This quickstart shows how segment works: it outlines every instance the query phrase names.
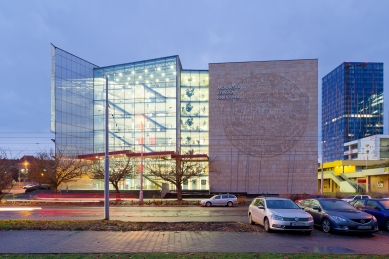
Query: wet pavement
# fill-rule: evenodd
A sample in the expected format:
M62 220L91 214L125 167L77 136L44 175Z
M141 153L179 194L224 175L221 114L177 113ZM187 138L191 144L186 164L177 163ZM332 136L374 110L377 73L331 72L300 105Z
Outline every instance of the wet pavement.
M368 236L342 235L334 235L321 233L308 236L300 233L253 233L231 232L161 232L139 231L126 232L96 231L1 231L0 236L0 253L108 253L171 252L258 252L265 253L269 252L284 253L330 253L353 254L389 254L389 237L375 234Z
M110 206L110 219L115 220L145 222L228 222L247 222L247 206L237 207L215 207L185 206L181 207L177 206L163 207L156 206L150 207L135 206L127 207L118 207ZM9 219L50 220L95 220L104 219L104 207L99 207L61 206L0 206L0 220Z

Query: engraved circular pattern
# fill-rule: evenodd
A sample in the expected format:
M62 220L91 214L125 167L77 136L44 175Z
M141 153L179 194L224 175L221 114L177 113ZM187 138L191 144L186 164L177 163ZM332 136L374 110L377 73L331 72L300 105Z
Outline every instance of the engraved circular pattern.
M309 116L309 96L291 82L285 78L274 74L261 74L248 77L239 82L240 89L235 91L234 95L239 95L239 99L219 101L220 115L221 113L225 133L230 142L238 149L242 152L252 156L276 156L286 152L292 148L305 132Z

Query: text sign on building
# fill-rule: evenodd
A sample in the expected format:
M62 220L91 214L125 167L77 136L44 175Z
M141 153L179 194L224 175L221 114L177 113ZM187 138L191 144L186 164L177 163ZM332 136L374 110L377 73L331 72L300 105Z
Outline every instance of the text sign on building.
M220 100L224 100L239 99L238 90L240 90L240 86L238 85L228 85L226 86L218 86L218 94L217 99Z

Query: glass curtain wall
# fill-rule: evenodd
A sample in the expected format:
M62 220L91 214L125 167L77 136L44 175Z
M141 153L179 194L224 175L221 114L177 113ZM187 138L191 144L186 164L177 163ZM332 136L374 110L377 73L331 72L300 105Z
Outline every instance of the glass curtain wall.
M56 150L69 155L73 155L88 154L93 152L93 69L99 67L95 65L52 45L51 105L51 131L55 133L55 144Z
M198 70L183 70L181 73L181 106L180 111L181 145L182 151L189 150L195 154L208 154L209 132L208 134L209 120L209 75L208 71Z
M180 135L181 152L185 153L189 152L195 154L209 154L209 72L202 70L181 70L180 112ZM195 179L191 179L183 185L183 189L190 189L194 190L203 189L209 189L208 172L203 176Z
M343 144L347 142L378 134L383 134L383 63L345 62L324 77L322 81L322 141L324 141L324 161L344 160L344 149Z
M105 100L105 78L108 77L109 83L108 89L109 95L109 151L128 150L135 152L141 152L142 146L145 152L172 151L176 151L176 106L177 74L179 70L177 68L178 56L169 57L120 65L98 68L94 70L94 153L104 152L104 130Z

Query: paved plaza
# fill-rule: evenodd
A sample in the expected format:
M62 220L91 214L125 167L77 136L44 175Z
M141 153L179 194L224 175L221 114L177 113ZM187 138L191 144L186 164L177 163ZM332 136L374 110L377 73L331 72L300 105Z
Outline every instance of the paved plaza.
M0 253L108 253L171 252L251 252L302 253L334 253L357 254L389 254L389 236L383 235L362 236L348 235L332 235L316 232L309 236L298 233L253 233L231 232L157 232L143 231L123 232L101 231L0 231Z

